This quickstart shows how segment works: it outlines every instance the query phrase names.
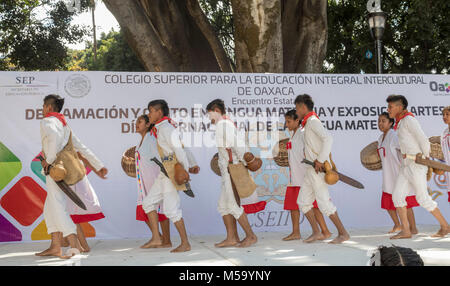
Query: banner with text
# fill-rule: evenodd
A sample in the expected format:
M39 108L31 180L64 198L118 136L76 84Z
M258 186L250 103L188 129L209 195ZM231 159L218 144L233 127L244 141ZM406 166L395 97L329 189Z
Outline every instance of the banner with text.
M222 219L217 211L217 203L220 192L220 177L214 174L210 167L210 160L217 151L214 139L214 126L209 121L205 106L213 99L220 98L225 101L228 115L233 119L253 152L263 159L261 170L251 174L258 186L258 197L268 202L265 211L249 215L250 222L256 232L273 231L288 233L291 229L290 214L282 208L289 170L276 165L272 157L272 150L278 140L288 137L288 132L284 128L284 114L294 107L295 96L306 93L314 98L316 112L333 138L332 155L339 171L360 181L366 187L363 191L339 182L328 189L345 226L349 228L390 227L392 223L386 211L380 208L382 179L380 171L368 171L360 163L360 151L380 136L377 124L378 115L387 109L386 97L391 94L404 94L409 102L409 110L415 114L427 136L439 136L445 128L441 114L444 106L450 105L450 76L444 75L300 74L165 73L105 72L0 72L0 241L24 241L48 239L42 211L46 193L40 164L36 157L41 151L39 123L43 116L42 109L43 99L47 94L55 93L65 98L65 104L62 112L76 135L109 169L108 180L102 180L92 172L87 175L97 194L106 218L82 225L88 237L109 238L150 237L150 232L145 223L135 220L137 194L136 179L126 175L121 166L122 154L129 148L139 144L141 137L134 129L137 117L148 112L147 105L153 99L164 99L169 103L171 117L177 122L185 146L190 146L201 169L199 175L191 175L191 184L195 199L180 193L183 215L189 236L226 234ZM446 177L434 175L428 184L428 190L446 218L450 220ZM437 224L432 216L421 208L415 208L417 224ZM309 228L303 214L301 218L302 229ZM331 221L326 221L332 229Z

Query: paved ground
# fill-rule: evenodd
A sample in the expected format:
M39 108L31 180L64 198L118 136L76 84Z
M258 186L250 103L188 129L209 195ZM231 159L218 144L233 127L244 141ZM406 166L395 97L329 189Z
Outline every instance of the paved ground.
M246 249L233 248L223 249L214 248L214 243L219 241L223 238L218 236L196 237L190 237L192 251L180 254L172 254L166 249L143 250L139 248L146 240L135 239L117 240L92 239L88 241L92 249L90 253L67 260L61 260L57 258L43 258L35 256L34 253L45 249L49 245L48 241L28 243L6 243L0 244L0 265L16 266L21 265L72 265L97 266L126 265L139 266L143 265L178 266L218 265L233 266L239 265L244 266L295 266L318 265L354 266L365 265L369 259L368 252L376 248L380 245L389 245L393 242L397 245L411 248L417 251L424 261L425 265L445 265L450 266L450 236L438 239L429 237L429 235L437 231L437 226L420 225L419 228L420 234L408 240L391 241L386 233L387 228L383 228L350 230L351 240L341 245L331 245L325 242L306 244L299 241L284 242L280 240L286 233L257 233L259 240L256 245ZM174 247L179 243L179 238L174 236L172 240ZM304 232L302 236L307 237L309 233Z

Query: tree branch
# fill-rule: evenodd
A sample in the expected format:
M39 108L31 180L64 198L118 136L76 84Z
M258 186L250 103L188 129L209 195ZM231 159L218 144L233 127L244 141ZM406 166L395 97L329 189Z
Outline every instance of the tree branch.
M213 51L220 68L222 72L233 72L231 64L221 43L217 37L208 20L206 16L203 12L197 0L187 0L187 7L190 14L194 19L197 25L201 31L204 35L211 47Z

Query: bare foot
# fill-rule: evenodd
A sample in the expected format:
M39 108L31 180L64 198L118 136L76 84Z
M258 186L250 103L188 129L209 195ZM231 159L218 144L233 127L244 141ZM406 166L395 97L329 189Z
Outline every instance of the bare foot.
M410 230L411 234L415 235L418 234L418 230L415 226L414 228L410 228Z
M65 254L65 255L59 257L62 259L69 259L73 257L78 254L80 254L80 249L76 248L70 248Z
M396 233L400 231L401 231L401 226L395 226L387 233Z
M344 242L345 241L349 240L350 238L349 234L345 233L346 234L341 234L336 237L336 238L329 242L331 244L339 244Z
M392 239L404 239L411 238L412 236L410 231L406 232L402 231L397 234L389 238Z
M251 236L247 236L236 246L242 248L248 247L256 243L257 241L257 236L255 235Z
M327 232L323 232L321 233L321 237L317 239L319 240L323 240L327 239L332 236L332 233L328 231Z
M321 233L313 233L312 235L307 238L308 239L303 240L304 243L311 243L316 241L322 238L323 237Z
M219 243L215 243L217 244L213 245L217 248L233 247L239 244L241 242L237 239L226 239Z
M88 247L82 247L80 251L82 253L89 253L90 252L90 248Z
M60 248L49 248L39 253L35 253L36 256L54 256L61 257L62 255L62 249Z
M172 247L172 243L170 242L162 242L162 244L156 248L170 248Z
M282 240L285 241L297 240L301 239L301 237L300 233L291 233L291 234L283 238Z
M63 238L61 242L61 246L64 247L68 247L70 245L67 239L68 238Z
M175 253L186 252L191 250L191 247L189 243L182 243L181 245L176 248L170 251L171 253Z
M148 241L148 242L141 246L140 247L140 248L145 249L153 248L157 248L162 245L162 243L161 239L158 240L153 238L152 239Z
M444 228L442 226L440 229L437 233L431 236L432 237L445 237L450 231L450 227L448 226Z

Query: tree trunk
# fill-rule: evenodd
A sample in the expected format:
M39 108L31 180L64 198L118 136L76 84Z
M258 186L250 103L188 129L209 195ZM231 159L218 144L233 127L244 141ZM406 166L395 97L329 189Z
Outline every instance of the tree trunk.
M326 54L328 32L327 31L327 0L282 0L282 15L283 37L284 72L289 73L321 73L324 61Z
M95 15L95 8L96 4L94 0L91 0L91 10L92 16L93 34L93 39L94 57L94 62L98 61L97 60L97 45L96 32Z
M186 1L166 0L103 0L106 6L116 18L124 32L130 45L148 71L185 72L189 71L196 72L219 72L220 68L214 52L206 38L189 12Z
M326 52L327 30L326 0L231 0L233 12L236 67L236 72L312 73L321 71ZM186 72L232 72L230 62L221 44L196 0L104 0L106 7L111 11L118 21L130 46L136 52L147 71Z
M235 50L237 70L240 72L275 72L279 73L283 72L283 47L281 17L281 4L279 0L231 0L232 5L235 31Z

